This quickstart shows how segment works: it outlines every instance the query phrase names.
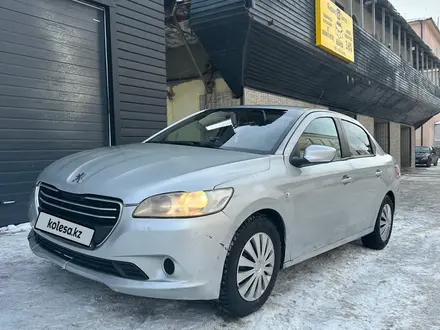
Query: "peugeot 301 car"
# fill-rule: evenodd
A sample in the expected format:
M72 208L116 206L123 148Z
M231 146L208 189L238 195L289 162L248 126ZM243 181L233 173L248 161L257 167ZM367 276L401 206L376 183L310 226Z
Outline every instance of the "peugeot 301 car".
M81 152L54 162L41 173L36 184L29 212L32 228L28 238L32 252L73 273L103 283L115 291L127 294L156 298L195 300L216 300L223 311L235 316L245 316L259 309L266 301L271 293L280 270L360 238L366 247L381 250L388 244L392 231L394 214L399 202L400 168L392 157L385 153L374 139L360 123L350 117L326 110L270 106L248 107L244 106L201 111L179 121L141 143L109 147Z

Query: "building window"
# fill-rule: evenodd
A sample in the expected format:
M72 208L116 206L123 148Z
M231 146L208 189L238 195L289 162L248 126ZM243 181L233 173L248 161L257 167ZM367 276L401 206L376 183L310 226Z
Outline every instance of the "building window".
M343 7L339 2L335 1L336 6L338 6L341 10L345 11L344 5Z

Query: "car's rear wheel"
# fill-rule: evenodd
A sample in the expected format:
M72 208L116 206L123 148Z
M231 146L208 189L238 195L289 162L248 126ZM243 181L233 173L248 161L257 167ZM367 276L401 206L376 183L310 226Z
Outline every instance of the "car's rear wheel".
M380 250L386 247L390 239L392 231L393 226L394 214L394 205L390 197L386 196L383 201L381 205L375 225L374 230L371 234L362 237L362 241L365 246L372 249Z
M242 317L250 314L261 308L267 300L272 291L280 268L281 256L281 247L280 236L276 227L264 214L255 214L248 219L238 230L233 239L225 262L220 292L219 303L220 308L229 315L236 317Z
M434 166L437 166L438 164L438 158L434 164Z

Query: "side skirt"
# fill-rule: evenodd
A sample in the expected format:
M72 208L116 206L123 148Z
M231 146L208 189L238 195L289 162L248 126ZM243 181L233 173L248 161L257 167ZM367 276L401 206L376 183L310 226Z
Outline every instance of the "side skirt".
M375 227L371 227L361 232L331 244L319 249L307 254L305 254L293 260L285 262L283 265L283 269L287 268L317 256L334 249L353 241L354 241L360 238L373 232Z

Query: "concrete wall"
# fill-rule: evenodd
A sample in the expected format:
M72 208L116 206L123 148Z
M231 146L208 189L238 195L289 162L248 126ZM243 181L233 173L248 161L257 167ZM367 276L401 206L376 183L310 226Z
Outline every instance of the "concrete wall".
M413 142L411 145L411 167L415 167L415 145ZM411 127L411 131L412 141L415 141L415 128L413 127Z
M194 80L185 82L172 86L168 86L168 90L173 95L171 99L168 96L167 103L167 123L169 125L183 118L204 108L210 108L224 106L240 105L240 99L233 98L233 96L228 86L223 79L219 78L215 80L215 87L212 94L208 94L207 97L208 104L206 105L204 101L205 89L202 80Z
M435 123L440 121L440 114L438 114L431 119L423 125L423 129L421 128L417 129L415 132L415 141L416 145L434 146L435 144ZM423 132L423 140L422 137L422 130Z
M425 20L423 21L418 21L410 22L410 25L413 29L433 51L439 58L440 54L440 35L434 24L431 20ZM435 145L435 123L440 121L440 114L433 117L433 118L423 125L423 131L420 127L415 133L415 145ZM432 80L432 75L428 72L428 77ZM423 28L423 38L422 35L422 26Z
M427 20L423 21L415 21L409 23L413 30L422 38L422 25L423 27L423 40L432 50L437 57L440 57L440 35L437 30L434 24L431 20Z
M389 129L390 137L390 155L394 157L394 159L398 162L399 166L401 162L401 141L400 143L401 135L401 125L397 123L391 122L390 123Z
M317 106L313 104L290 98L278 95L260 91L253 89L245 87L244 90L244 94L243 101L244 105L276 105L295 106L299 106L315 108L328 109L327 107L321 106Z
M357 115L356 118L361 124L365 126L365 127L369 132L370 134L374 136L374 118L362 115Z

